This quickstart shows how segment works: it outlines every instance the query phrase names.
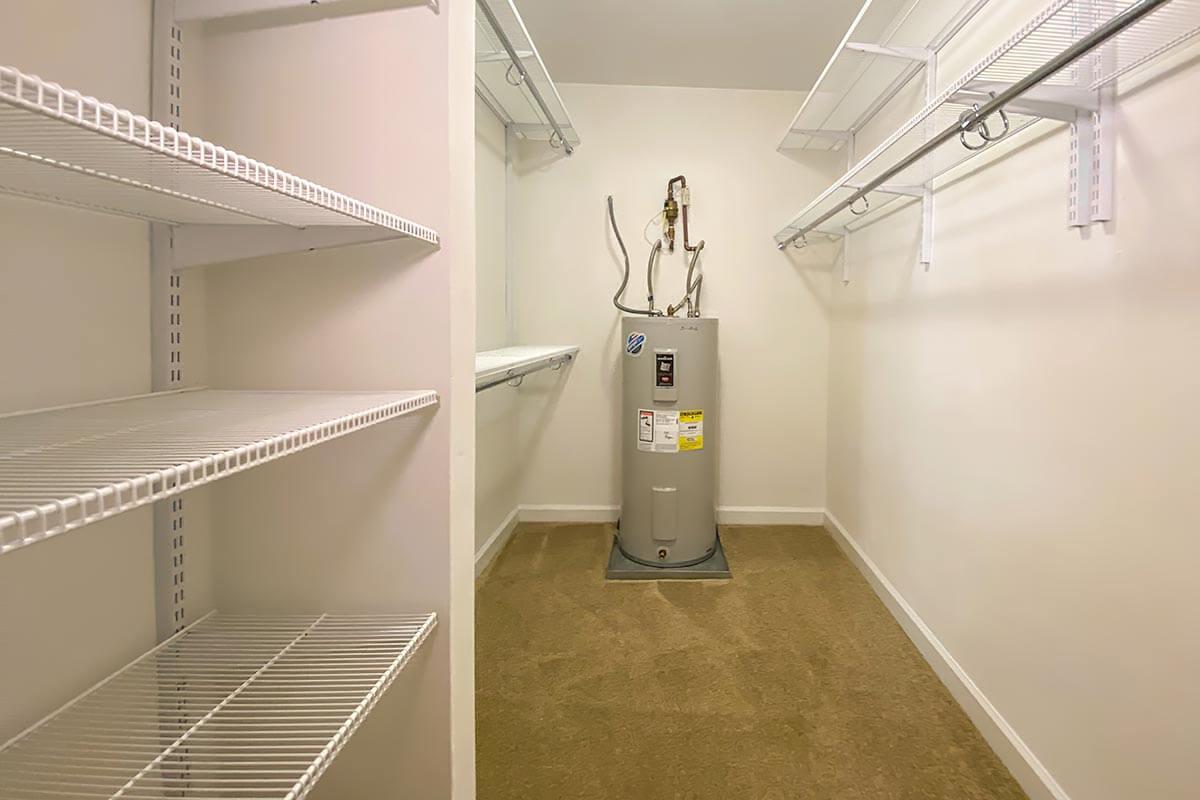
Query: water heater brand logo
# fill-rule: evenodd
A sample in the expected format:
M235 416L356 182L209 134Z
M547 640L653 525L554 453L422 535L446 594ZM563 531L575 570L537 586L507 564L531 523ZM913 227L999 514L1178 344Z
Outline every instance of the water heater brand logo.
M625 348L628 355L633 356L639 356L643 351L646 340L645 334L640 332L631 332L627 338Z

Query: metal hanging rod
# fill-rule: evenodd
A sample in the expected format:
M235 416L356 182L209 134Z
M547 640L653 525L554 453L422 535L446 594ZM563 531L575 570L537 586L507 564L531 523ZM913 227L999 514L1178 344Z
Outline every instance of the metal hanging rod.
M524 65L521 57L502 28L497 18L484 0L476 0L478 9L483 13L491 27L499 39L512 64L512 68L520 78L515 85L523 84L527 87L535 102L568 156L573 154L574 149L551 112L537 87L529 78L529 74Z
M851 207L864 197L925 157L946 142L964 133L973 131L979 123L1031 89L1054 75L1097 47L1136 23L1171 0L1139 0L1076 42L1034 71L997 94L959 121L945 129L902 160L859 188L854 193L812 222L804 226L776 246L781 250L802 238L842 211Z
M477 384L476 393L516 380L520 381L526 375L548 368L556 371L574 359L574 354L570 353L544 360L540 360L530 364L510 369L501 374ZM518 381L514 386L520 386Z

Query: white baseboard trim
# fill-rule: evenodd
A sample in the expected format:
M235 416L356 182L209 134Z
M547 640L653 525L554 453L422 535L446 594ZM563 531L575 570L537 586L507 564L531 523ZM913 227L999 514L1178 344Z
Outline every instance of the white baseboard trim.
M519 510L520 522L531 522L604 523L615 522L619 515L619 506L597 505L520 505Z
M823 525L825 521L824 509L817 508L758 506L722 506L717 508L717 522L722 524L769 525ZM609 523L618 521L621 506L615 505L520 505L520 520L524 522Z
M478 550L475 556L475 576L477 579L499 553L516 528L519 520L519 508L514 508L494 531L490 534L488 538Z
M931 630L832 513L825 510L825 525L836 542L861 572L915 645L1015 778L1032 800L1070 800L1069 796Z
M825 521L825 509L817 508L762 506L719 506L717 510L717 520L719 524L736 525L784 525L823 526Z

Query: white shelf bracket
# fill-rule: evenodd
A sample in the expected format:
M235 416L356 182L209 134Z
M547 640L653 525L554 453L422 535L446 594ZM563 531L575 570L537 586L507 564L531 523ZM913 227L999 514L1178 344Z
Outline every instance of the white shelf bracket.
M1056 120L1064 122L1074 122L1079 111L1094 112L1099 110L1099 99L1096 91L1067 86L1053 86L1041 85L1028 90L1025 94L1006 105L1006 110L1023 115ZM991 81L971 81L961 90L953 95L952 102L967 105L974 103L982 104L990 100L992 94L999 94L1008 88L1009 84Z
M826 228L818 228L817 230L832 236L840 236L842 243L842 286L850 285L851 277L850 254L850 232L848 228L842 228L839 233L832 233ZM847 169L851 168L857 161L856 134L852 131L847 134L846 143Z
M806 129L791 129L790 133L797 135L803 135L813 137L831 139L839 142L846 143L850 142L853 137L853 132L840 130Z
M403 234L378 226L338 225L315 225L300 229L274 225L197 225L187 224L173 227L173 268L177 270L262 256L396 240L406 238Z
M1068 226L1080 228L1098 222L1110 221L1113 217L1113 199L1115 192L1115 132L1114 87L1107 87L1097 92L1097 111L1080 110L1070 125L1068 191Z
M1082 229L1094 222L1111 220L1115 177L1115 150L1114 107L1115 85L1111 84L1100 90L1091 89L1101 75L1112 72L1116 66L1116 40L1111 40L1081 60L1074 75L1079 88L1061 87L1063 91L1074 91L1088 100L1088 104L1079 106L1070 124L1068 179L1068 226ZM1101 15L1099 5L1089 0L1081 0L1080 5L1085 24L1094 24Z
M924 196L925 187L920 185L888 184L884 184L873 189L873 191L881 193L919 198ZM848 188L857 190L862 188L865 184L863 183L847 183L844 185Z
M1115 212L1114 207L1116 172L1115 156L1116 152L1116 124L1115 101L1116 87L1112 85L1100 89L1100 109L1094 117L1091 201L1091 218L1093 222L1107 222L1113 220Z
M793 136L805 136L834 141L835 145L830 149L835 151L849 145L853 141L853 131L837 130L813 129L794 128L789 130L785 143L780 145L779 150L803 150L803 147L789 146L786 142Z
M932 265L933 255L934 209L934 199L932 187L927 184L922 190L922 221L920 263L924 270L928 271Z
M1068 226L1082 228L1091 224L1091 189L1093 182L1093 161L1095 130L1095 114L1087 111L1079 111L1070 126L1068 177Z
M311 9L316 6L329 6L346 0L176 0L175 16L178 22L203 21L283 11ZM370 5L385 8L410 5L402 0L390 0L386 2L376 2ZM321 18L316 13L312 18Z
M481 52L476 55L476 64L486 63L505 62L511 60L506 51L502 51ZM532 51L518 50L517 55L522 60L533 58L534 54Z
M1090 214L1093 222L1108 222L1114 219L1114 207L1116 172L1116 141L1117 131L1116 96L1117 86L1113 81L1098 90L1097 95L1099 105L1093 117L1092 183L1090 189ZM1103 74L1110 74L1116 71L1119 41L1110 40L1096 51L1091 59L1095 74L1087 76L1094 82Z
M935 202L932 186L932 180L926 171L927 179L921 188L922 222L919 262L923 270L928 272L932 265L933 257L934 216ZM935 50L927 58L925 73L925 97L927 105L935 102L938 95L938 82L939 68L937 51ZM932 135L932 131L927 131L927 135Z
M924 48L897 46L887 46L870 43L846 42L845 49L869 54L920 62L926 62L934 55L934 51Z
M850 245L851 239L850 235L842 235L841 269L842 273L841 280L843 286L849 285L851 281L851 270L850 257L851 247Z
M544 141L549 140L550 134L547 133L546 126L540 123L528 123L512 122L506 126L522 138L534 141ZM573 132L573 127L569 124L563 127L564 132L570 133Z

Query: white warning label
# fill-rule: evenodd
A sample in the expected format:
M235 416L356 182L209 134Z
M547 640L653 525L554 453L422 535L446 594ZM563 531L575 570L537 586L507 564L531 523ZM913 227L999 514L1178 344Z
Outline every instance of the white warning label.
M638 409L638 449L642 451L661 453L679 453L679 411L663 411L651 409Z
M654 414L653 410L639 409L638 438L639 444L649 443L653 443L654 437L653 433L654 429Z

